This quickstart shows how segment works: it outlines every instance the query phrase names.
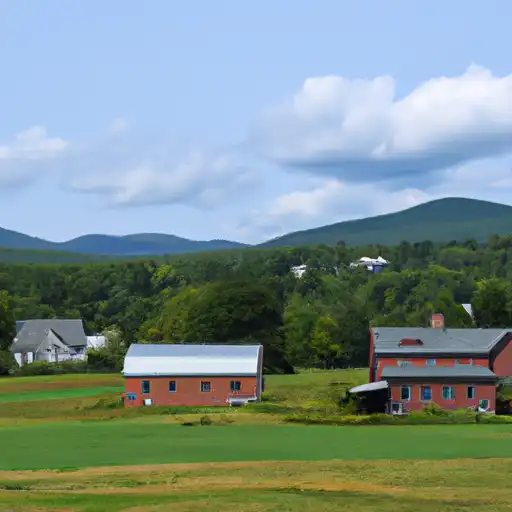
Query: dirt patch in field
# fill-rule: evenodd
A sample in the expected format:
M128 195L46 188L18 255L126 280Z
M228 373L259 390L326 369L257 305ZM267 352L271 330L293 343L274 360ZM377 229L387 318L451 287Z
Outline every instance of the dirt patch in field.
M110 495L155 495L179 491L189 491L212 490L218 491L235 490L259 490L268 489L299 490L311 490L331 492L347 491L354 492L379 493L394 494L407 492L406 488L379 485L370 483L354 482L310 482L298 484L291 481L274 480L270 482L252 483L235 479L223 480L213 478L196 480L191 479L186 483L151 485L132 487L114 487L62 490L44 489L45 493L87 494Z
M375 468L390 471L400 468L409 471L420 470L431 471L433 467L441 467L447 469L463 468L470 469L485 466L512 468L512 459L487 459L483 461L479 459L452 459L439 461L426 460L416 461L407 461L407 465L402 461L375 460L370 461L358 460L354 461L342 460L320 461L246 461L203 463L184 463L114 466L91 467L80 469L48 470L18 470L14 471L0 470L0 480L8 481L27 480L67 479L72 480L97 477L114 476L123 477L148 474L166 474L190 472L212 473L216 471L252 469L256 470L275 469L289 470L293 473L307 469L311 471L328 471L351 468L356 469Z

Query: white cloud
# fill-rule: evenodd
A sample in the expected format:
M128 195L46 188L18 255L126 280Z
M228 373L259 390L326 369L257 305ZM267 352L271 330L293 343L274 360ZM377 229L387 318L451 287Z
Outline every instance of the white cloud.
M384 76L369 80L352 80L337 76L308 78L296 94L281 105L267 111L252 137L254 145L278 164L354 182L401 179L400 185L418 185L418 180L433 179L431 172L474 160L505 154L512 151L512 75L497 77L484 67L472 66L461 76L434 78L420 85L404 98L396 99L394 78Z
M451 168L440 173L437 181L424 188L414 187L395 188L384 182L363 183L345 182L335 178L326 178L319 180L311 187L305 178L298 189L277 196L260 209L251 213L239 227L239 233L248 240L272 238L292 231L306 229L347 220L389 213L409 208L428 201L444 197L467 197L505 203L510 203L510 189L512 185L512 157L503 157L499 159L490 159L477 161Z
M39 168L43 167L45 163L62 155L69 146L69 144L66 140L56 137L49 137L45 128L40 126L34 126L15 135L14 140L0 145L0 183L3 185L16 185L30 180Z
M198 151L189 152L182 156L161 148L151 150L135 145L131 146L128 139L119 144L111 143L85 148L73 156L74 164L71 174L67 179L67 186L76 191L99 194L107 197L110 203L117 206L126 206L156 204L186 204L194 206L209 208L220 205L227 198L233 201L233 193L253 180L254 174L252 168L239 162L236 156Z
M102 139L91 142L69 142L59 137L49 137L44 127L36 126L17 134L10 143L0 145L0 185L26 185L35 179L50 174L59 177L65 189L86 193L95 193L105 197L108 203L118 206L157 204L181 204L209 208L220 205L228 198L233 202L241 188L254 186L256 176L251 166L245 164L239 155L229 152L184 151L165 140L157 140L140 133L136 133L125 119L119 118L111 122Z

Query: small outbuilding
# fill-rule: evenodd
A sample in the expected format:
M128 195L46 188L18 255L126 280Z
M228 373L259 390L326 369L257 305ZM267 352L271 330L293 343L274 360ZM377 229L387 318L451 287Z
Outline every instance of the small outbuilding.
M125 358L123 372L125 379L125 389L124 402L127 407L156 405L163 406L216 406L237 405L260 400L263 387L263 349L262 345L172 344L131 344Z

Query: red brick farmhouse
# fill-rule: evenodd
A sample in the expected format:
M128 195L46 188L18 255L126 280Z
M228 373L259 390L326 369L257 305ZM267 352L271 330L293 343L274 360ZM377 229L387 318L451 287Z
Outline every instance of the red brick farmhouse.
M443 316L437 314L432 317L432 328L399 327L381 328L377 327L370 329L370 371L369 380L374 385L366 385L375 389L389 387L388 413L402 414L412 410L418 410L433 402L445 409L473 408L483 412L494 413L496 405L496 385L500 378L512 376L512 329L456 329L444 328Z
M174 344L132 344L127 352L124 363L125 391L124 398L125 406L130 407L157 405L162 406L214 406L239 405L260 399L263 385L262 369L263 365L263 347L259 345L196 345Z

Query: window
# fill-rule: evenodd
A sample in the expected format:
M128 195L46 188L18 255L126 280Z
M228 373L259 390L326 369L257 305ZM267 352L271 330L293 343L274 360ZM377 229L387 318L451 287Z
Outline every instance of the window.
M479 405L478 407L480 411L487 411L489 408L489 404L490 406L489 400L485 399L483 399L479 401Z
M431 401L432 399L432 390L430 386L422 386L421 389L421 400L424 401Z
M230 384L230 391L233 392L239 392L241 389L241 382L239 381L231 381Z
M146 380L145 380L143 381L142 382L142 394L149 394L150 392L150 381Z
M434 359L427 359L426 362L426 366L436 366L436 360Z
M175 393L177 389L176 382L175 380L171 380L170 382L169 380L169 392L171 393Z
M211 382L207 381L201 381L201 392L210 392L211 390Z
M402 367L407 367L412 365L412 362L410 361L398 360L397 362L397 366Z
M476 395L475 391L475 387L473 386L468 386L467 389L467 398L470 399L475 399Z
M126 398L130 401L134 401L136 400L136 396L135 393L126 393Z
M410 400L411 391L409 386L402 386L401 389L401 400L405 400L406 401Z
M445 400L452 400L455 398L455 394L454 389L452 386L443 386L442 391L442 398Z

